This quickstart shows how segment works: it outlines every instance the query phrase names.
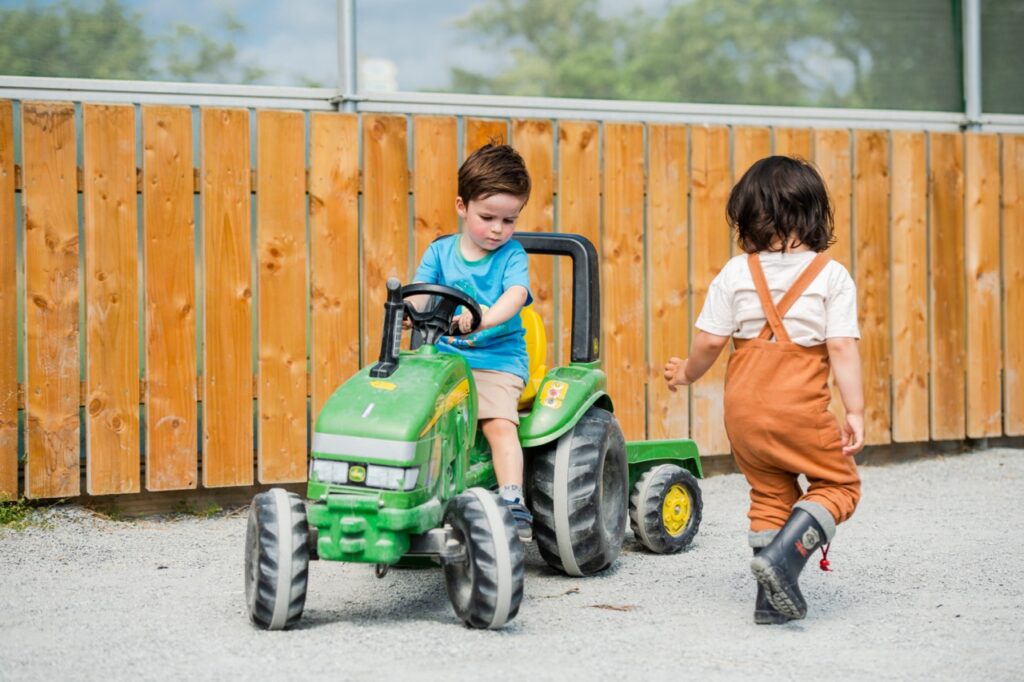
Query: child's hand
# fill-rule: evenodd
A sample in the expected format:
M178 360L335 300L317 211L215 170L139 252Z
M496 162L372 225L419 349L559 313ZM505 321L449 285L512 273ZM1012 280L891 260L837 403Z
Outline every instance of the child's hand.
M844 422L841 427L841 431L843 447L843 454L847 456L854 456L864 448L864 418L862 414L851 413L847 413Z
M453 322L453 327L457 329L462 334L468 333L472 327L473 321L473 316L469 310L464 310Z
M670 391L675 392L677 386L686 386L692 383L686 376L687 359L681 359L677 357L671 357L664 367L664 377Z

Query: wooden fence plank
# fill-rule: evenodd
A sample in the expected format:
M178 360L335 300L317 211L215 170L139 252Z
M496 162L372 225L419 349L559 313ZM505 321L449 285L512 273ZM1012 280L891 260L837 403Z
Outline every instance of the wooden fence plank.
M767 128L738 127L733 130L733 177L738 181L755 162L771 154L771 131Z
M146 332L146 489L153 491L192 489L197 487L198 468L196 384L195 245L192 115L189 107L152 106L142 109L143 143L143 198Z
M1002 135L1002 242L1004 357L1004 432L1008 436L1024 435L1024 325L1019 321L1024 320L1024 135Z
M691 169L692 233L691 242L693 270L691 274L692 300L695 321L703 305L711 282L729 258L730 237L725 218L725 207L731 187L729 168L729 132L728 128L695 126L691 130ZM691 434L702 454L723 454L731 451L724 427L724 381L727 358L724 352L702 379L691 387L692 400Z
M1001 357L1000 272L1000 218L999 214L1000 180L999 140L996 136L967 133L966 138L965 177L966 187L966 210L964 215L966 270L966 310L967 394L966 398L967 436L973 438L1002 435Z
M75 116L73 103L24 102L22 106L25 277L26 439L25 497L33 498L70 497L80 493L79 427L80 378L79 367L79 258Z
M359 192L359 146L358 119L355 114L311 113L310 150L311 175L310 196L310 226L312 329L312 413L314 421L326 400L341 383L358 370L360 365L359 254L358 196Z
M812 161L812 130L803 128L775 128L774 133L774 155L788 156L808 161Z
M892 293L892 323L893 440L897 442L928 441L928 419L927 230L927 177L924 133L919 132L893 131L892 136L892 180L891 184L892 242L891 277Z
M608 378L608 391L615 403L616 414L627 440L643 439L646 431L644 309L644 130L642 125L630 123L607 123L605 129L603 188L604 214L602 280L605 284L602 290L603 366Z
M305 279L306 273L305 177L305 120L302 112L264 110L257 113L257 205L259 378L258 391L258 480L262 483L297 482L306 480L307 408Z
M430 243L439 236L456 233L458 229L458 217L454 207L458 189L457 120L453 117L415 116L413 120L414 170L413 178L414 216L414 269Z
M531 196L520 215L515 229L532 232L551 232L553 228L554 192L554 140L551 120L516 120L512 121L512 144L523 157L531 179ZM530 283L534 308L544 322L547 338L547 351L548 365L552 366L555 355L556 325L554 299L554 269L557 256L532 255L530 259Z
M366 115L363 119L364 190L363 197L363 364L376 362L380 352L384 302L386 298L386 279L396 276L406 282L409 277L409 175L407 153L407 122L404 116L380 115Z
M871 445L891 442L890 359L891 355L889 267L889 204L888 141L886 131L860 130L855 133L855 182L854 189L856 220L856 273L859 325L862 337L860 347L862 359L865 406L865 443Z
M84 224L86 320L86 470L87 492L92 495L138 492L140 488L138 289L138 269L135 113L133 105L85 105L83 109L84 166Z
M829 250L830 256L854 274L851 255L852 251L852 210L851 193L852 189L850 135L848 131L823 129L814 131L814 162L822 176L828 190L834 214L835 242ZM830 381L832 396L830 410L842 421L845 417L845 411L833 377Z
M16 498L18 493L18 411L17 340L16 336L17 312L16 298L17 294L15 200L15 177L13 104L9 101L0 101L0 497Z
M663 376L663 367L668 358L674 356L686 357L689 346L689 263L687 144L687 130L684 126L653 124L648 127L649 184L647 206L647 316L650 332L649 339L647 437L651 439L684 438L689 437L689 391L682 389L672 392L667 389Z
M931 138L929 185L931 226L930 233L930 274L931 306L929 314L931 389L931 437L935 440L964 438L965 432L965 348L964 337L965 313L964 225L963 136L957 133L932 133Z
M252 325L250 183L250 144L248 111L240 109L211 109L202 110L202 218L204 275L203 448L203 486L208 487L251 485L253 481Z
M463 159L484 145L493 142L499 144L508 143L508 122L503 119L493 119L465 118L464 123L465 127L464 132Z
M556 231L579 234L589 239L600 253L600 211L601 207L600 138L599 123L591 121L559 121L558 126L558 169L557 178L558 222ZM572 275L571 262L559 263L559 345L558 364L568 364L571 356Z

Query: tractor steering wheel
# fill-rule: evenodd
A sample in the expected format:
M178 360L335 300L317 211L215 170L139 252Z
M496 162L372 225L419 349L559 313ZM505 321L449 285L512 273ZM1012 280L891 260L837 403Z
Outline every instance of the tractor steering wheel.
M446 335L459 335L458 330L452 331L451 327L456 309L461 306L470 311L472 324L468 334L479 328L482 320L482 314L478 303L468 295L458 289L438 284L414 283L402 287L401 296L403 300L415 295L429 295L436 296L441 300L431 309L419 311L407 301L404 306L405 315L410 319L413 330L421 335L425 344L434 345L440 337Z

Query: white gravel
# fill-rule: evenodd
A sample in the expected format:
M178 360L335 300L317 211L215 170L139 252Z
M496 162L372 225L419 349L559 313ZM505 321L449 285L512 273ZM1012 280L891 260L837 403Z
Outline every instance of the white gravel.
M532 548L529 553L525 596L517 619L500 632L474 631L462 627L449 607L440 570L394 570L378 581L369 566L313 562L305 613L298 630L269 633L255 630L247 620L243 594L244 512L207 519L183 516L113 522L72 506L49 510L47 526L18 531L0 529L0 680L309 679L318 674L337 679L609 680L614 679L955 679L1020 680L1024 674L1024 547L1022 543L1024 450L997 449L904 464L863 468L865 497L855 517L841 528L830 555L834 573L823 573L810 563L801 583L810 605L808 619L781 626L755 626L752 621L754 583L749 573L745 526L746 487L737 474L702 480L705 519L692 549L676 556L653 556L639 549L631 539L615 567L597 578L571 579L551 572Z

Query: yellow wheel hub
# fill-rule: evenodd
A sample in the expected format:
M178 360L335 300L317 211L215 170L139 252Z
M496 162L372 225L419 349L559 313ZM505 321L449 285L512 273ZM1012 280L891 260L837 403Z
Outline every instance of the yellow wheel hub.
M678 536L683 532L691 516L691 502L689 494L682 485L676 484L669 488L664 498L662 516L664 526L669 535Z

